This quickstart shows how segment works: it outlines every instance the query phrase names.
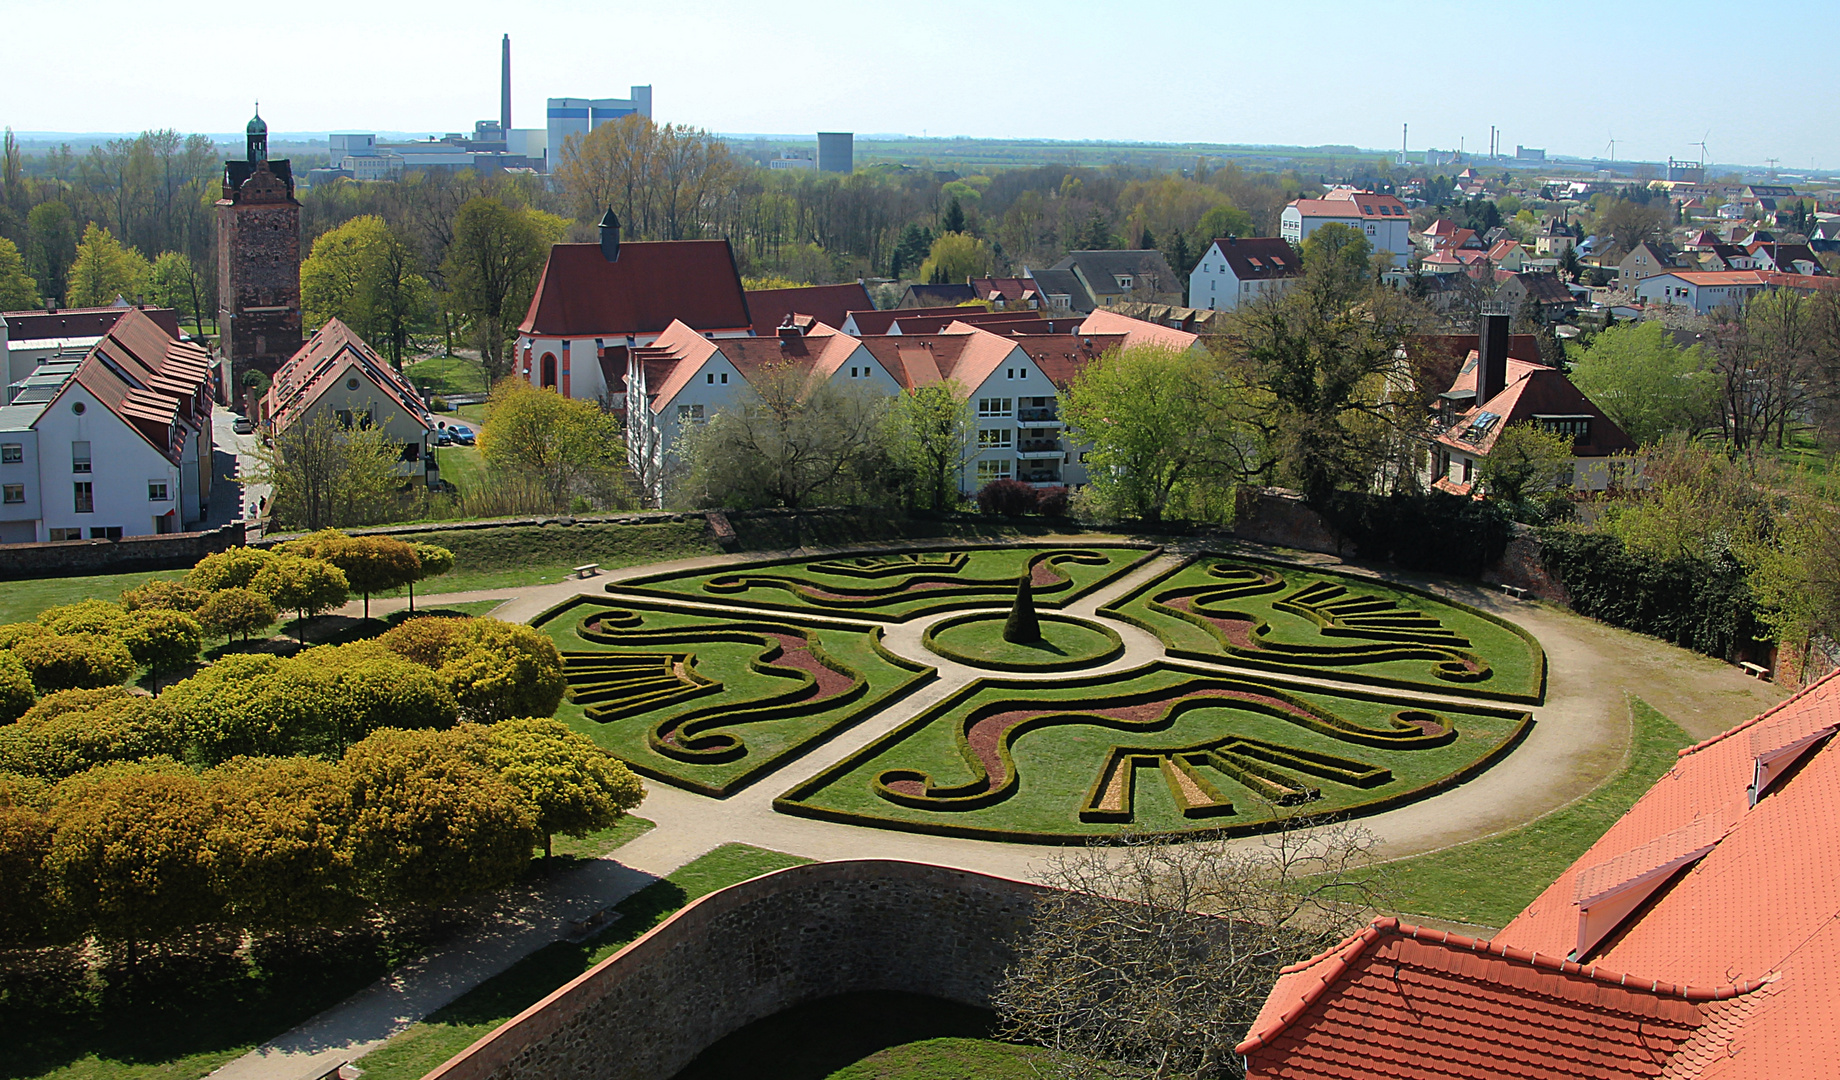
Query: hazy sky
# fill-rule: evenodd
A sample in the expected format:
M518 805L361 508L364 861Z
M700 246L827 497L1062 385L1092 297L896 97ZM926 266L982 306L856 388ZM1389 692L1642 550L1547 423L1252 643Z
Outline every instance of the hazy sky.
M514 126L541 126L546 96L624 97L631 83L655 85L655 118L731 133L833 130L943 135L1397 147L1406 121L1412 148L1485 148L1491 123L1501 126L1507 153L1518 143L1581 156L1606 156L1613 135L1618 159L1698 158L1702 136L1714 161L1759 164L1775 156L1788 168L1840 166L1840 69L1795 44L1832 41L1840 19L1835 0L1573 4L1511 0L1416 0L1410 3L1085 2L976 5L819 0L674 0L640 3L318 0L289 4L178 5L137 0L0 0L7 59L0 66L0 121L22 131L238 131L257 97L274 131L457 131L497 114L500 34L513 36Z

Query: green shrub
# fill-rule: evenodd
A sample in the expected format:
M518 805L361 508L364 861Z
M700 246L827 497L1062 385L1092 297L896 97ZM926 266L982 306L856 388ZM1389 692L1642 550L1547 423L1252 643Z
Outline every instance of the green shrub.
M458 720L458 710L452 691L435 671L393 653L373 640L337 646L323 646L307 651L287 663L308 666L331 676L340 705L338 721L345 742L355 742L382 728L449 728Z
M469 627L473 619L436 616L424 616L406 620L386 632L377 639L387 648L401 656L433 669L441 666L443 655L454 640Z
M561 656L553 642L529 627L488 618L472 619L443 651L440 673L450 686L464 718L473 722L490 723L516 716L548 717L554 714L566 689Z
M36 696L30 672L20 660L9 651L0 651L0 725L11 724L34 706Z
M1733 661L1765 631L1743 567L1726 552L1710 560L1687 557L1660 559L1632 554L1616 535L1554 528L1541 531L1542 556L1547 569L1562 581L1575 612L1617 626L1654 636L1709 656Z
M230 587L212 593L196 612L204 628L215 636L227 638L239 634L245 642L251 633L259 633L273 625L277 617L276 609L266 596L244 587Z
M119 639L89 634L62 634L48 633L17 642L11 650L29 671L35 688L42 694L67 689L105 687L122 683L136 672L138 666L126 646Z
M89 599L73 604L47 608L37 616L37 622L53 634L69 635L74 634L110 635L118 632L125 621L126 610L119 604L103 600Z
M182 746L170 713L156 699L123 693L119 696L93 696L84 707L36 710L0 734L0 770L54 779L70 776L98 765L178 755ZM93 691L69 691L65 694L97 694Z
M153 579L136 588L121 593L121 604L130 612L151 608L159 608L194 613L204 604L208 596L206 591L186 582L163 579Z
M213 765L237 756L337 755L340 745L341 720L348 714L332 676L309 665L264 655L235 655L224 657L197 674L166 689L160 700L169 708L187 744L188 757L200 764Z
M1391 563L1405 569L1475 578L1501 558L1511 535L1512 522L1508 509L1498 503L1436 492L1379 496L1356 492L1336 492L1319 510L1334 529L1351 540L1362 560Z
M208 591L214 591L230 588L248 588L261 570L277 556L261 548L235 547L206 557L198 562L189 573L186 580L187 584Z

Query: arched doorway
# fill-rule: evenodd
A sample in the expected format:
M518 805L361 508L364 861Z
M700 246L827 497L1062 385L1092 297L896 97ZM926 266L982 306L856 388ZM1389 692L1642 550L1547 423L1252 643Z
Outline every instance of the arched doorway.
M541 358L541 386L547 388L554 388L557 384L557 362L554 354L546 353Z

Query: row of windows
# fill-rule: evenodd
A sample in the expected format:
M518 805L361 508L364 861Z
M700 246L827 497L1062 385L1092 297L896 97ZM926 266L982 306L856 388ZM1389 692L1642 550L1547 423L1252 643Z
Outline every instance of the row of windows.
M977 404L977 416L982 417L1005 417L1013 415L1014 409L1014 398L993 398L979 398Z
M48 539L52 542L77 541L84 538L82 528L74 527L70 528L50 528ZM121 540L123 536L123 529L119 527L94 527L89 530L91 539Z

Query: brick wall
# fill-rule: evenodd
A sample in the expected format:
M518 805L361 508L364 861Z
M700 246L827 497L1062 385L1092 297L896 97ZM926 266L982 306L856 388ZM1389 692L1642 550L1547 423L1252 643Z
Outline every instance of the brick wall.
M220 200L216 205L220 325L227 325L224 345L238 380L246 369L255 368L271 375L303 342L299 276L300 254L300 207L279 180L263 169L251 177L233 199ZM220 321L224 316L234 316L225 324Z
M705 896L429 1074L427 1080L659 1080L674 1075L716 1039L792 1006L842 993L896 989L983 1007L1012 957L1011 944L1023 931L1040 886L932 865L891 860L862 860L812 864L778 872Z
M17 580L189 568L205 556L244 544L245 534L242 523L233 523L212 531L140 536L114 541L98 540L0 545L0 580Z

